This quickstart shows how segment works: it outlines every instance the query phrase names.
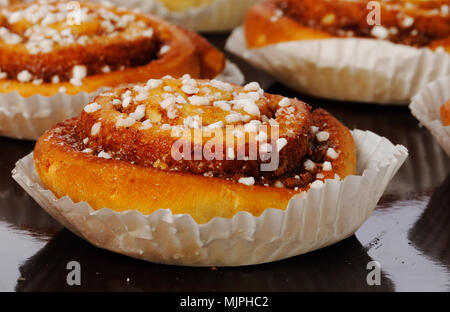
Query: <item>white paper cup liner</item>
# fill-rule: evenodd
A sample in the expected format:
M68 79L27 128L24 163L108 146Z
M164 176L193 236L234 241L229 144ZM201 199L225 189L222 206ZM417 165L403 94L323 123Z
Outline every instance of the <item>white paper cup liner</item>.
M92 93L81 92L74 95L69 95L62 92L52 96L35 95L26 98L21 96L18 92L0 93L0 135L13 138L35 140L53 125L64 120L80 115L83 108L94 96L108 88L102 88ZM237 84L243 84L245 79L238 67L234 64L227 60L224 71L216 77L216 79Z
M237 65L228 60L227 59L225 67L222 73L221 73L214 79L220 80L224 82L233 83L239 85L243 85L245 81L245 77Z
M329 99L387 104L407 105L412 97L424 86L429 82L450 74L450 54L443 51L434 52L425 48L419 49L382 40L354 38L343 38L315 40L292 41L269 45L264 47L253 49L248 49L243 28L239 27L233 31L226 44L226 49L243 58L255 66L263 69L291 88L306 94Z
M94 211L87 202L74 203L67 195L57 199L52 192L44 187L35 170L32 153L17 162L12 176L38 204L63 225L73 232L96 246L132 257L158 263L192 266L232 266L249 265L270 262L302 254L337 242L353 234L370 215L388 184L408 155L407 149L400 145L395 146L385 138L368 131L354 130L353 134L357 148L357 175L347 176L344 181L328 180L321 188L313 188L299 196L293 196L285 210L275 209L268 207L260 216L256 217L247 212L240 212L230 219L217 217L204 224L197 224L189 214L172 214L171 209L160 209L149 215L144 215L135 210L119 212L106 208Z
M62 92L52 96L35 95L26 98L21 96L17 91L13 92L0 94L0 135L13 138L35 140L44 132L56 123L80 114L83 108L99 91L92 93L81 92L74 95L69 95Z
M409 107L413 115L429 130L449 156L450 156L450 126L444 126L440 114L440 107L450 99L450 76L447 76L432 82L425 86L417 95L413 97L412 101Z
M166 8L161 2L154 0L111 0L108 1L118 6L123 6L131 9L136 8L143 12L154 14L181 26L187 28L197 31L208 32L219 32L231 30L243 22L246 13L249 7L263 0L214 0L211 4L199 7L195 7L179 12L172 11ZM102 2L102 0L90 0L96 2Z

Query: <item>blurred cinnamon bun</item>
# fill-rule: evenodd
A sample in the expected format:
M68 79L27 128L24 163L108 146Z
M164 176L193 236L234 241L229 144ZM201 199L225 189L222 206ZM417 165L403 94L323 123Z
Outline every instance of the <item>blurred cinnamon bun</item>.
M102 87L111 87L124 83L132 83L145 81L167 75L180 76L187 73L197 78L213 78L223 71L225 61L224 56L199 35L171 24L155 16L143 14L106 4L94 4L86 2L44 1L37 1L30 3L13 5L0 10L0 93L15 91L26 97L36 94L52 95L62 91L68 94L74 94L82 91L90 93Z
M251 49L281 42L297 40L308 40L334 38L349 38L353 37L389 40L394 43L417 47L428 47L432 49L442 48L450 52L450 3L445 0L422 1L416 0L379 0L375 1L363 0L356 1L340 0L268 0L255 6L248 12L245 23L247 44ZM377 22L375 15L370 15L371 10L375 10L374 2L379 3L379 21Z
M445 125L443 126L450 126L450 100L449 100L441 107L440 112L443 124Z

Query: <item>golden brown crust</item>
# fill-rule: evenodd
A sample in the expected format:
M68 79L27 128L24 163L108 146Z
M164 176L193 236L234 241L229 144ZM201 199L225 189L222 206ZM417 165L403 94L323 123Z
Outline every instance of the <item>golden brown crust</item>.
M353 1L303 0L267 0L255 6L248 12L245 22L245 29L248 48L255 48L286 41L321 39L341 37L356 37L386 39L396 43L419 47L427 47L434 49L441 47L450 53L450 14L446 13L448 8L448 2L439 0L427 2L415 1L379 1L381 9L381 33L373 33L373 27L367 23L368 10L366 1Z
M116 211L129 210L137 210L144 214L149 214L160 208L170 208L173 213L189 213L198 223L205 223L215 216L224 217L230 217L240 211L247 211L258 216L266 207L283 208L296 192L286 189L267 188L260 186L249 187L242 184L217 178L211 178L190 174L172 172L134 165L128 162L115 160L107 160L94 156L81 153L73 149L63 141L64 146L56 144L60 139L48 139L49 132L38 141L34 155L36 168L44 184L58 197L69 195L74 202L86 201L95 209L107 207ZM100 179L103 183L97 183Z
M224 160L221 166L213 167L213 175L194 174L189 168L175 166L166 160L165 167L155 166L153 162L145 162L142 157L152 158L152 154L166 148L165 144L157 137L169 139L168 135L157 131L163 126L155 122L152 128L141 130L145 116L124 128L120 126L120 132L107 125L108 106L97 98L96 102L90 106L81 116L58 124L44 134L37 142L34 153L36 169L45 186L59 197L67 195L75 202L86 201L95 209L107 207L117 211L135 209L147 215L160 208L170 208L173 213L189 213L198 223L204 223L216 216L229 218L239 211L246 211L256 216L261 214L267 208L285 209L290 199L300 192L308 190L312 182L317 183L329 179L342 179L356 171L356 152L354 142L349 130L324 110L318 109L309 115L312 134L305 133L309 141L306 145L306 154L299 160L293 155L287 155L286 162L291 165L291 170L278 175L274 172L252 177L254 185L242 182L241 178L247 179L248 175L239 168L237 160L233 159ZM89 123L93 117L102 126L95 131L91 124L86 127L85 123ZM228 164L237 171L232 177L228 172L222 171ZM208 121L217 117L219 113L214 111L204 118ZM265 93L271 103L279 103L280 99ZM146 112L150 117L155 109L148 103ZM115 144L109 144L105 138L100 144L98 137L113 139ZM314 162L314 169L307 169L305 161ZM147 140L144 145L138 141L145 139L140 134L145 134ZM281 151L287 149L296 142L289 142ZM297 124L290 124L289 128L295 132ZM172 89L177 88L171 81L170 85ZM243 90L233 86L234 91ZM283 108L288 107L284 99ZM134 105L129 103L125 110ZM298 103L291 99L294 106ZM280 160L280 166L286 165ZM329 137L322 138L321 134Z
M445 125L443 126L450 126L450 100L449 100L442 106L441 107L440 112L443 124Z
M93 12L101 10L108 10L118 16L135 16L131 25L127 28L119 30L116 35L110 37L97 32L101 30L98 20L93 20L79 26L72 26L72 32L78 32L76 39L82 35L92 39L85 44L76 43L62 46L55 44L51 52L32 54L24 43L8 44L0 39L0 70L8 76L0 81L0 92L5 93L17 90L22 96L28 97L34 94L51 95L58 93L62 86L67 94L74 94L82 91L87 92L93 92L104 86L114 86L124 83L132 83L144 81L150 78L159 78L167 75L178 76L187 73L197 78L213 78L223 71L225 64L225 56L197 34L166 22L158 17L120 10L114 7L108 8L98 4L81 3L81 8L86 8ZM13 33L21 35L30 27L26 20L20 21L16 24L10 24L6 17L0 19L1 26ZM87 68L87 76L82 81L82 85L74 85L70 81L74 65L81 65ZM18 74L24 70L28 71L36 80L43 80L36 84L31 81L23 82L18 81ZM149 34L145 36L130 35L133 26L138 34L140 30L148 30L153 29L153 35ZM31 4L23 4L9 8L13 10L27 8ZM51 78L58 76L59 83L52 83ZM165 53L161 53L161 48L165 46L170 47ZM110 72L102 72L106 66ZM143 28L142 22L147 25L148 29Z
M214 217L230 218L239 211L246 211L256 216L260 215L266 208L286 209L289 200L299 192L286 188L266 187L257 185L249 186L219 178L212 178L194 174L173 172L135 165L127 161L109 160L82 153L72 147L59 136L50 137L56 128L73 127L73 120L59 124L42 136L37 142L34 154L36 169L43 183L58 197L68 195L74 202L87 201L94 209L109 208L116 211L137 210L144 214L149 214L161 208L170 208L173 213L188 213L199 223L205 223ZM332 135L335 142L339 142L340 152L346 157L332 162L336 172L342 178L355 172L355 149L353 139L349 133L340 131ZM322 120L333 121L332 117L321 114ZM337 131L343 125L335 125Z

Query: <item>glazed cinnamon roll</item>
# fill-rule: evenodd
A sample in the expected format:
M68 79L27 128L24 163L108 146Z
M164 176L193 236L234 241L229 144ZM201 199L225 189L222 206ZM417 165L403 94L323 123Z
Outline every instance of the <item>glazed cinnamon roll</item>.
M442 106L441 107L440 112L442 121L445 127L446 126L450 126L450 100L449 100Z
M267 208L284 209L293 196L314 187L321 187L326 179L342 179L351 174L355 174L356 154L352 135L346 127L323 109L311 110L310 106L299 100L265 93L255 81L242 87L214 80L196 80L185 74L180 80L169 77L149 80L146 84L124 86L102 93L86 106L80 116L58 124L48 131L38 140L34 153L35 166L43 183L58 197L67 195L75 202L86 201L95 209L107 207L117 211L135 209L147 215L160 208L170 208L173 213L189 213L198 223L204 223L216 216L229 218L239 211L247 211L257 216Z
M379 22L375 14L376 10L375 1L363 0L358 1L338 0L267 0L251 9L247 15L245 25L247 44L251 49L285 41L352 37L389 40L394 43L420 48L425 47L432 49L442 48L450 52L450 3L446 0L421 1L417 0L377 0L379 7Z
M26 97L35 94L52 95L62 91L68 94L74 94L81 91L92 92L106 86L112 87L120 84L147 81L150 77L157 78L167 75L180 76L187 73L197 78L213 78L223 71L225 61L224 56L198 35L153 16L142 14L105 4L95 4L83 2L47 1L15 5L0 9L0 93L15 91Z

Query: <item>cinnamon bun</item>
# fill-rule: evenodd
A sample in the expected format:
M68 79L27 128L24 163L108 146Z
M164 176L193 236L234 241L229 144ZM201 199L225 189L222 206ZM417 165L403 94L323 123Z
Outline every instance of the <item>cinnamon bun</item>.
M43 2L36 2L14 5L0 9L0 94L15 91L25 97L37 94L50 96L62 91L68 94L75 94L82 91L89 93L97 90L102 87L113 87L120 84L146 81L150 78L157 78L167 75L180 76L187 73L197 78L213 78L223 71L225 61L224 56L201 37L193 32L185 30L154 16L142 14L105 4L95 4L84 2L47 1Z
M248 12L245 22L246 39L248 47L255 48L286 41L337 38L349 38L353 37L389 40L394 43L420 48L427 47L433 50L439 48L443 49L450 53L450 3L445 0L422 1L416 0L380 0L374 1L362 0L358 1L338 0L268 0L255 6ZM375 14L370 15L371 9L376 10L373 1L379 4L379 18L377 22Z
M442 107L441 105L440 112L441 116L444 126L450 126L450 100L448 100Z
M196 80L185 74L180 80L169 77L149 80L146 84L128 85L110 90L99 95L85 107L81 115L56 125L38 139L34 152L35 167L44 185L59 197L67 195L75 202L86 201L95 209L107 207L117 211L135 209L147 215L160 208L170 208L173 213L189 213L199 223L204 223L217 216L228 218L240 211L247 211L257 216L267 208L285 209L292 197L313 187L320 187L326 179L343 179L348 175L355 174L356 154L353 138L348 129L323 109L313 110L302 101L265 93L255 81L242 87L214 80Z

